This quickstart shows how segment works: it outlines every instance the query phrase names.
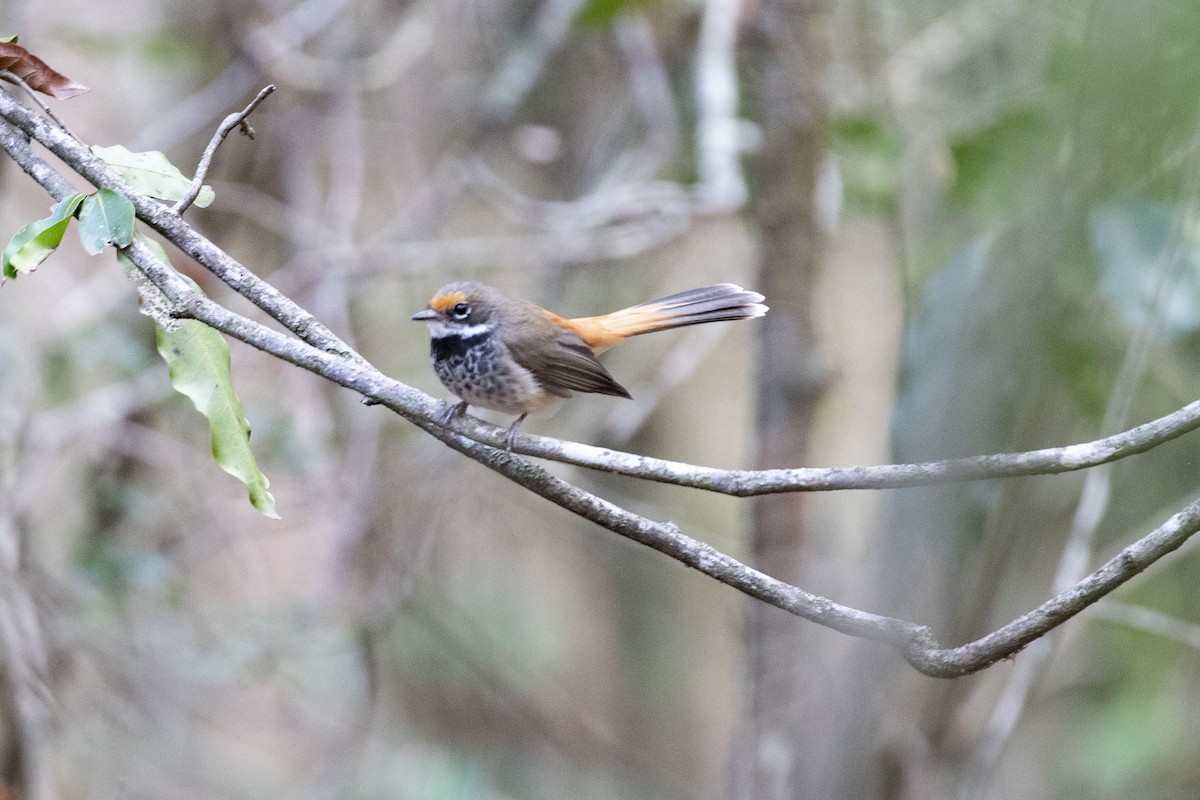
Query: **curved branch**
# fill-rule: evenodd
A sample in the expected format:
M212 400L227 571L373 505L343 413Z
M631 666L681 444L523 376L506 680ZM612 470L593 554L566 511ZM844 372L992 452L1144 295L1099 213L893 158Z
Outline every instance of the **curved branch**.
M1200 427L1200 401L1195 401L1169 414L1120 433L1088 442L1022 452L963 457L931 462L869 466L811 467L752 470L730 470L694 465L534 435L519 435L514 452L622 475L741 497L790 492L799 492L904 488L979 480L1072 472L1137 455ZM476 440L501 447L505 430L470 419L460 419L459 428Z
M246 122L247 118L276 88L272 83L261 90L251 102L241 111L228 115L219 126L204 151L187 193L171 209L177 215L182 214L193 204L201 192L205 178L218 148L232 130L237 126L250 139L254 138L254 131Z
M308 315L309 324L297 324L302 341L238 315L195 291L171 268L159 261L146 246L136 240L122 251L171 302L178 316L196 319L238 340L359 393L401 415L452 448L570 512L668 556L751 597L847 635L878 641L899 649L914 668L933 677L956 677L981 670L1013 654L1120 586L1181 545L1200 529L1200 499L1190 504L1080 582L988 635L959 647L942 648L926 626L845 606L771 577L686 534L671 522L658 522L636 514L554 476L543 468L435 421L445 405L378 371ZM895 465L895 470L916 470L906 480L959 479L1014 474L1041 458L1048 468L1080 469L1088 458L1114 458L1147 448L1196 426L1194 403L1173 415L1099 442L1031 453L954 460L933 465ZM0 122L0 147L57 200L74 191L70 184L34 152L22 132L7 122ZM242 285L252 289L247 296L296 324L306 319L305 311L248 273ZM69 151L63 160L96 184L117 188L117 181L92 157ZM168 216L167 230L186 229L185 243L207 242L168 210L124 188L140 214L149 202ZM535 450L547 443L566 450L583 446L535 437L521 437ZM0 115L7 119L12 100L0 92ZM221 252L221 269L246 270ZM640 457L589 448L596 453L628 459ZM480 422L466 427L490 434ZM44 136L47 126L34 125L36 133ZM852 468L848 473L889 468Z
M564 509L670 557L756 599L813 622L851 636L878 641L900 649L909 663L926 675L943 678L958 677L984 669L998 661L1013 656L1031 642L1077 614L1176 549L1200 529L1200 500L1194 501L1154 531L1121 551L1118 555L1083 580L1034 609L984 637L958 647L942 648L926 626L845 606L759 572L707 544L684 534L675 524L652 521L561 480L539 466L443 427L429 419L410 416L413 389L369 367L315 349L235 315L208 299L195 294L176 277L179 287L171 286L170 270L159 264L145 247L135 242L131 258L157 285L161 280L172 299L184 302L187 315L238 339L352 389L401 414L445 444Z

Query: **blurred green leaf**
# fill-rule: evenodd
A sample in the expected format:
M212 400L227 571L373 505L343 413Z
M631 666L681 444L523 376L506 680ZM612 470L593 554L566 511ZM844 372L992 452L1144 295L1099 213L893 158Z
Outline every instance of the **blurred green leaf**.
M1046 152L1053 128L1051 117L1042 111L1026 108L1015 108L991 125L978 129L951 143L950 150L954 166L954 177L949 196L952 201L962 206L984 206L1007 216L1015 208L1020 206L1020 196L1031 180L1040 178L1039 170L1040 154Z
M992 411L996 403L1011 393L1006 373L996 361L1008 337L1019 332L1013 328L1005 333L997 273L993 266L993 241L983 237L964 248L926 282L916 306L917 311L908 324L901 353L899 384L893 421L893 436L898 456L907 462L994 450L1003 440L1002 423ZM948 451L939 448L955 441L959 443Z
M268 490L269 482L258 466L249 445L250 428L233 387L228 346L219 332L196 320L182 320L175 332L158 328L158 351L167 363L173 387L192 401L198 411L209 419L212 452L219 466L246 485L251 504L265 516L279 518L274 508L274 499Z
M1165 700L1161 686L1149 681L1133 681L1124 683L1123 688L1090 710L1091 719L1078 727L1074 758L1079 780L1103 797L1130 796L1129 791L1145 783L1147 776L1170 765L1171 756L1179 742L1186 740L1185 729L1176 706Z
M1066 387L1079 409L1080 413L1097 422L1102 418L1112 387L1113 371L1105 367L1111 366L1111 359L1106 358L1108 352L1103 348L1104 340L1098 341L1097 331L1093 329L1080 331L1068 330L1051 330L1046 339L1045 353L1050 366Z
M575 23L584 27L608 27L623 13L637 9L644 9L651 5L654 0L588 0L575 17Z
M79 237L84 248L90 255L98 255L107 245L112 244L123 247L129 245L133 238L135 216L132 204L126 197L110 189L102 188L95 193L84 198L79 214Z
M138 43L140 52L147 61L158 67L170 67L186 73L203 69L205 58L214 55L203 39L197 38L192 31L184 27L170 27L158 29L146 30L139 41L132 36L127 37L127 46L130 39Z
M95 145L90 149L132 186L139 191L152 197L168 201L177 201L186 196L192 181L172 164L161 151L133 152L121 145L106 147ZM204 185L195 202L195 206L206 207L214 201L215 195L211 187Z
M50 216L27 224L15 234L4 249L2 257L2 271L5 278L13 278L32 271L59 247L71 218L86 195L78 193L61 200L52 207Z
M1013 450L1017 431L1013 423L1017 403L1029 390L1029 381L1042 363L1037 347L1033 304L1039 290L1009 267L1011 240L982 236L957 252L948 263L925 282L905 331L891 429L894 459L909 462ZM1000 496L1001 483L982 480L963 491L934 487L904 493L898 501L898 513L925 519L922 535L937 538L940 547L973 546L983 534L986 514Z
M10 36L0 37L0 43L17 43L19 39L19 35L12 35Z
M170 586L173 576L170 562L163 554L125 546L118 542L94 535L83 538L76 550L75 557L83 571L96 588L112 596L124 595L133 590L142 592L163 590Z
M894 211L897 205L899 172L897 168L903 149L903 141L899 132L879 119L864 114L836 117L830 124L830 147L838 157L840 170L844 181L846 204L851 212L873 213Z
M1132 201L1095 210L1089 216L1090 240L1103 268L1101 290L1124 323L1131 328L1140 328L1152 321L1157 322L1165 333L1174 336L1189 335L1200 331L1200 264L1195 247L1186 235L1181 212L1160 203ZM1178 258L1183 264L1173 264Z

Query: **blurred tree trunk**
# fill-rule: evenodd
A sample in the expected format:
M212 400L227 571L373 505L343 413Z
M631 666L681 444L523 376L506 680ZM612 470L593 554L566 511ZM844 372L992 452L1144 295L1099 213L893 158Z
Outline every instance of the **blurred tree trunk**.
M45 743L50 713L45 700L49 695L47 657L44 636L29 585L29 577L23 563L24 543L18 529L18 524L5 503L0 503L0 663L0 797L16 796L28 800L46 800L54 796L46 763Z
M815 339L811 301L822 245L817 218L816 190L823 153L825 110L818 80L823 63L817 27L822 6L821 0L763 0L753 15L747 58L756 115L764 136L755 167L755 218L760 234L759 285L772 309L765 322L758 411L760 468L805 464L814 413L827 376ZM736 797L769 800L803 796L796 773L804 761L796 749L799 742L804 675L797 659L808 626L790 615L760 603L750 604L746 624L748 716L740 762L735 769ZM799 579L805 534L805 493L765 497L756 502L750 553L755 567L788 582Z

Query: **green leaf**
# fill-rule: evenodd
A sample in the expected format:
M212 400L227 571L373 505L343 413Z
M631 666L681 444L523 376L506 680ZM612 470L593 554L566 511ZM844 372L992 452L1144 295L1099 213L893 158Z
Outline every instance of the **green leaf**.
M175 332L158 329L158 351L167 363L173 387L191 400L197 409L209 420L212 452L219 466L246 485L251 504L266 517L279 518L274 508L274 499L268 490L269 482L258 466L249 445L250 427L242 412L241 405L232 385L229 349L221 334L203 323L193 320L182 320Z
M0 37L0 43L17 43L20 35L12 35L10 36Z
M32 271L59 246L69 222L85 195L77 193L61 200L52 207L50 216L27 224L14 235L5 248L0 262L4 277L13 278Z
M111 147L91 146L92 152L104 161L127 182L139 191L152 197L168 201L178 201L186 195L192 182L172 164L161 151L133 152L121 145L115 145ZM215 195L211 187L204 185L194 204L199 207L206 207L214 201Z
M104 188L84 199L79 215L80 222L79 231L80 240L85 250L92 255L97 255L110 243L121 247L128 246L132 242L134 227L134 209L132 203L124 196L112 190Z
M949 194L950 200L961 207L982 209L1008 220L1014 208L1020 208L1027 203L1031 182L1039 181L1044 174L1043 166L1056 155L1055 118L1041 108L1014 108L988 126L964 134L949 144L954 167L954 181Z

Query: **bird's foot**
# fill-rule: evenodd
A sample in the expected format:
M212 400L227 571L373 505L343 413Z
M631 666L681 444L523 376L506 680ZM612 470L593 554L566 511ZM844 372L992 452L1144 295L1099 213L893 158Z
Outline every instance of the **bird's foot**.
M510 453L512 452L515 439L521 424L528 414L522 414L508 428L505 438L506 451Z
M469 406L465 400L453 405L449 405L441 414L439 421L442 426L448 426L451 422L464 416Z

